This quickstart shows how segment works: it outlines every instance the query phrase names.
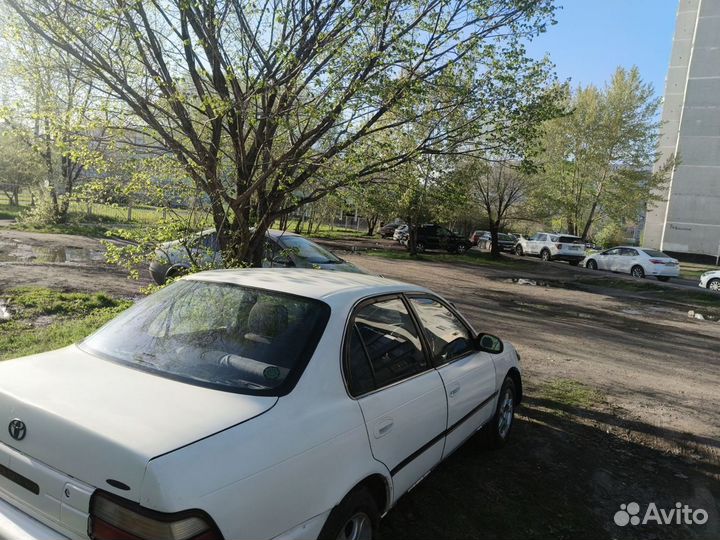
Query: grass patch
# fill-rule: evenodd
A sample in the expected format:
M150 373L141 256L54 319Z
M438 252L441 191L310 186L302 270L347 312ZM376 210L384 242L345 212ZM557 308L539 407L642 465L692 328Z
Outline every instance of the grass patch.
M696 279L699 281L700 276L704 273L713 270L720 270L720 267L712 265L706 265L694 263L688 263L682 262L680 265L680 277L686 279Z
M110 319L131 305L131 301L114 299L102 293L87 294L83 293L65 293L44 288L32 287L24 287L7 291L3 296L3 300L12 314L12 320L0 323L0 360L17 357L60 348L81 340ZM51 317L49 324L38 324L39 317Z
M542 384L539 391L540 397L545 400L551 401L557 404L558 408L563 409L581 408L588 409L594 405L604 401L604 397L602 393L580 382L568 379L556 379Z
M25 209L25 208L21 206L17 206L6 204L0 204L0 219L14 219L18 217Z
M517 268L526 263L520 260L516 260L504 257L494 258L488 253L472 250L462 254L434 253L427 253L412 255L408 251L393 250L368 250L367 255L389 259L421 261L428 262L456 263L468 264L478 266L489 266L509 268Z
M70 223L39 226L36 226L20 223L13 224L11 228L18 230L29 232L77 235L89 237L106 238L106 233L114 227L93 223L86 223L68 222Z

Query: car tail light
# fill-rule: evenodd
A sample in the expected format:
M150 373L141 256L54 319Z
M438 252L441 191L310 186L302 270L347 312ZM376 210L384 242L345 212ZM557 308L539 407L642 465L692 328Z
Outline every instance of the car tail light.
M96 490L91 500L88 533L93 540L219 540L223 539L211 518L199 510L191 510L177 513L167 514L148 510L135 503Z
M656 259L650 259L650 262L653 264L665 264L665 262L664 260Z

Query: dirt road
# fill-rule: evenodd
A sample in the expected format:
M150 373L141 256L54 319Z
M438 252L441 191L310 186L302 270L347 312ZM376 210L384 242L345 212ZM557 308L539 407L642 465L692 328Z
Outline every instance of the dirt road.
M720 322L689 319L685 305L652 303L622 292L603 294L543 285L542 276L559 277L567 270L556 265L527 265L527 271L455 264L380 259L366 255L346 255L349 260L372 272L430 287L452 301L479 330L494 333L516 345L525 369L526 400L519 413L511 443L501 451L487 453L475 440L468 443L408 495L383 519L382 539L469 538L641 538L720 538ZM130 281L123 271L99 261L99 241L75 236L31 234L0 230L0 291L17 285L39 285L66 290L104 291L117 296L136 296L147 281ZM650 503L669 510L678 502L708 513L706 524L616 526L612 517L630 502L638 502L643 513Z

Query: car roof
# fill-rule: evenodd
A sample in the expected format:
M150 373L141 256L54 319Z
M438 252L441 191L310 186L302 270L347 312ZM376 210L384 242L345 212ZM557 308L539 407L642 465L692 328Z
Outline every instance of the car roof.
M337 303L354 302L365 297L396 292L431 292L422 287L378 276L346 272L314 269L284 268L250 268L248 269L229 269L205 271L190 275L182 279L227 283L276 291L325 301L329 303Z

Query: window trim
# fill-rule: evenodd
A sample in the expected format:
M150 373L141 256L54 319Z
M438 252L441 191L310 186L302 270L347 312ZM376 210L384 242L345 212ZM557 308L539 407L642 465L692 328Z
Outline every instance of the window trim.
M475 330L463 316L447 302L435 295L430 293L416 292L404 293L408 304L411 308L417 324L422 328L423 343L427 350L432 364L435 370L465 358L480 351L474 342ZM474 347L463 354L454 357L444 362L438 362L436 358L431 355L431 349L429 341L425 335L425 328L420 319L411 301L412 298L428 298L437 302L447 309L460 323L466 330L471 337Z
M431 359L422 328L418 326L418 320L403 291L391 293L382 293L378 295L366 297L358 301L350 311L345 324L341 346L341 373L346 392L351 399L357 400L373 394L399 385L435 370L435 366ZM362 394L354 395L351 391L350 384L351 378L348 352L350 343L349 332L355 329L354 321L357 312L369 305L398 298L405 307L420 341L421 350L426 360L427 368L412 375L389 384L379 387L375 383L375 388ZM371 366L374 373L370 359L363 343L366 360Z

